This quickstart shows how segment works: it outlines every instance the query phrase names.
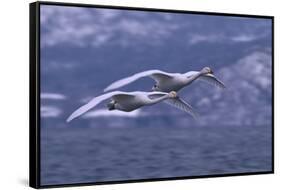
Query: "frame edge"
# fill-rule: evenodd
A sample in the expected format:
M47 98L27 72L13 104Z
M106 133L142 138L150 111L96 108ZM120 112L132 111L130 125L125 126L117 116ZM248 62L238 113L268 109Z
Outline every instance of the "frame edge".
M37 93L38 87L37 83L38 61L38 57L37 53L38 47L37 31L38 27L38 15L39 11L38 7L38 2L34 2L29 4L29 186L35 188L40 188L40 173L39 166L40 166L38 158L39 151L38 144L38 136L40 135L38 129L38 114Z
M274 15L257 15L234 13L224 13L203 11L177 10L142 7L132 7L112 5L76 3L42 1L38 1L29 4L29 40L30 45L29 49L30 51L29 55L30 67L29 83L30 87L29 104L29 186L33 188L39 189L67 187L74 187L118 184L152 182L195 179L213 178L220 177L230 177L241 176L258 175L275 174L274 153L274 112L274 39ZM174 177L168 178L142 179L115 181L95 182L83 183L65 184L43 185L40 184L40 139L37 137L40 137L40 106L38 98L40 99L40 56L40 43L38 37L38 33L40 37L40 5L68 6L73 7L78 6L82 7L101 8L113 9L141 11L182 13L221 16L227 16L251 18L270 19L272 22L272 169L269 171L251 172L211 175ZM35 82L39 80L39 84Z

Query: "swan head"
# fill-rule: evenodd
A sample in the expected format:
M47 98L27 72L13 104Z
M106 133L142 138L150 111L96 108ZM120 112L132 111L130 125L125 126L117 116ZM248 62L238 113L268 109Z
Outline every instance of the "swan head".
M201 71L201 73L206 74L213 74L213 72L210 67L204 67Z
M160 90L157 84L156 84L152 87L152 91L160 91Z
M168 97L171 98L176 98L177 97L177 93L174 91L172 91L168 93Z

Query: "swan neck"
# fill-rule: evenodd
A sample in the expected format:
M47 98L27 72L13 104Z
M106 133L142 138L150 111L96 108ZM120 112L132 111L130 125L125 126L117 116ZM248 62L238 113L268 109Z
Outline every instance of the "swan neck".
M201 72L199 72L195 74L189 78L188 79L188 83L192 82L197 79L204 74Z
M167 94L161 97L157 98L156 98L152 100L150 100L149 104L155 104L169 98L169 95Z

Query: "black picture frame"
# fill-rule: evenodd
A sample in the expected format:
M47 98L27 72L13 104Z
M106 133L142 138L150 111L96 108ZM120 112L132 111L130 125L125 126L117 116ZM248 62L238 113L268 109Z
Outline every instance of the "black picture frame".
M117 6L84 4L76 3L49 2L41 1L39 2L29 3L29 32L30 44L29 51L30 67L29 86L30 84L29 93L29 134L29 185L34 188L41 188L64 187L74 186L91 185L110 184L125 183L146 182L157 181L176 180L200 178L222 177L231 176L253 175L262 174L274 174L274 17L272 16L241 14L226 13L193 11L181 10L175 10L151 8ZM159 12L178 13L182 13L206 15L229 16L234 17L257 18L262 18L271 20L272 24L271 32L272 31L272 78L272 151L272 170L270 171L225 174L213 175L191 176L173 177L169 178L143 179L134 180L114 181L99 182L56 185L41 185L40 180L40 103L41 105L40 98L40 5L51 5L62 6L81 7L102 8L123 10L146 11Z

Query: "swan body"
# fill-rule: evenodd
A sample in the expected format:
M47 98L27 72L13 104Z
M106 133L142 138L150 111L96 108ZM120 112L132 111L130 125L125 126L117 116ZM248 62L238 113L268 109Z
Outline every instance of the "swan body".
M152 105L167 99L176 99L172 103L176 107L191 114L192 116L196 114L195 113L190 105L183 101L178 97L176 92L172 91L168 93L164 92L144 92L140 91L130 92L114 91L99 96L94 98L88 103L82 106L75 111L67 118L67 122L69 122L74 119L80 116L96 106L100 103L108 99L112 99L111 100L107 105L108 109L110 110L114 110L114 109L122 111L129 112L137 109L143 106Z
M186 73L180 74L182 73L169 73L159 70L150 70L134 74L134 75L121 79L111 84L106 88L104 90L105 92L119 88L135 81L141 78L145 77L149 77L153 79L157 83L153 86L152 90L155 91L160 91L165 92L176 91L176 92L180 90L186 86L190 84L197 79L207 82L216 86L220 88L225 88L225 85L218 79L214 76L212 71L209 67L205 67L200 71L191 71Z

